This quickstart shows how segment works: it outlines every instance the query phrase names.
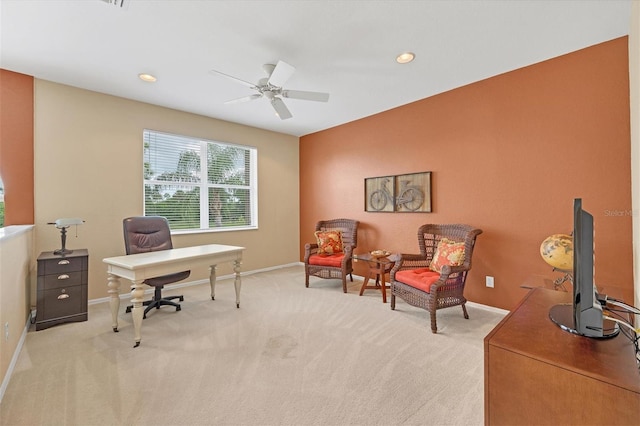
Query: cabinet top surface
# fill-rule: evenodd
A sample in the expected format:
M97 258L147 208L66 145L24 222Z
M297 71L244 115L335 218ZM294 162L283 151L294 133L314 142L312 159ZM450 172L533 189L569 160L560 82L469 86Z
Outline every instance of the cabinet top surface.
M563 330L549 319L549 311L552 306L571 302L571 293L535 288L528 293L523 302L500 323L493 330L485 339L485 347L497 347L570 370L632 390L640 394L640 371L636 362L632 343L622 334L610 339L594 339L573 334Z
M72 252L65 255L54 254L54 252L42 252L37 259L38 260L60 259L69 258L88 256L88 249L73 249Z

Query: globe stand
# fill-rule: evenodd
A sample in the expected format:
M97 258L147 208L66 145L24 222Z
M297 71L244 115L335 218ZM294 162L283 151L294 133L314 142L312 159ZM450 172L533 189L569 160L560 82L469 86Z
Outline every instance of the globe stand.
M569 291L565 287L564 283L566 282L570 282L573 287L573 277L571 271L564 270L555 268L553 268L553 271L557 271L562 272L565 274L563 276L558 278L553 282L554 286L554 290L558 290L560 289L565 292Z

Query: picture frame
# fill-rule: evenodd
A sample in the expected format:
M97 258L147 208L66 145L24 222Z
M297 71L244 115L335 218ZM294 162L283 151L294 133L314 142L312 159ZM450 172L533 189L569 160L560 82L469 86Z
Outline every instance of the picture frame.
M391 176L386 176L366 178L364 183L365 195L364 203L366 212L397 212L401 213L432 212L431 181L431 172L420 172Z
M394 176L384 176L380 177L365 178L364 188L365 190L365 212L393 212L395 208L395 180Z
M418 173L405 174L395 176L395 193L396 195L394 204L395 212L432 212L431 193L431 172L420 172Z

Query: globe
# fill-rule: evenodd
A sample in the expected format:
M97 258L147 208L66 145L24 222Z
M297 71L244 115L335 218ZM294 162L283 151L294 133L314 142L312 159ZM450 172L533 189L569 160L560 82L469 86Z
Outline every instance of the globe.
M555 234L546 238L542 243L540 247L540 253L543 259L547 263L554 268L564 271L571 271L573 268L573 241L572 236L564 234Z

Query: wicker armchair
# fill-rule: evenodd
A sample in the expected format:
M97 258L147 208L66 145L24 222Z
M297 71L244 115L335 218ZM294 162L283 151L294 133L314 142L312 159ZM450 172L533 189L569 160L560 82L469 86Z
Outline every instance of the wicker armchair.
M357 245L357 229L360 221L348 219L333 219L329 220L319 221L316 225L315 231L340 231L343 245L343 253L327 256L318 254L318 243L309 243L305 244L305 254L304 258L305 272L305 286L309 288L309 276L316 276L322 278L339 278L342 280L343 292L347 293L346 278L348 274L353 282L352 254Z
M401 258L395 264L390 273L391 289L391 310L395 309L396 296L401 298L410 305L425 309L430 312L431 327L432 333L437 333L436 310L461 305L465 319L469 319L465 305L466 300L463 294L467 274L471 267L472 256L476 238L483 231L463 224L453 224L445 225L427 224L421 226L418 231L418 240L421 254L401 254ZM439 243L444 238L460 243L464 243L464 259L459 266L442 265L439 273L433 271L429 268Z

